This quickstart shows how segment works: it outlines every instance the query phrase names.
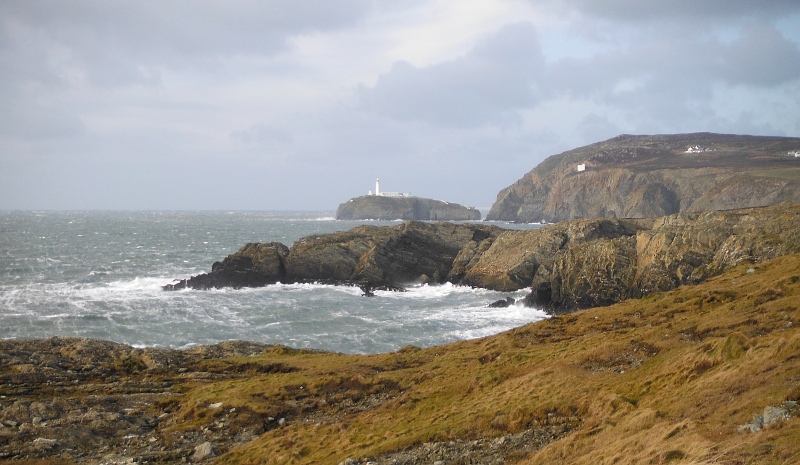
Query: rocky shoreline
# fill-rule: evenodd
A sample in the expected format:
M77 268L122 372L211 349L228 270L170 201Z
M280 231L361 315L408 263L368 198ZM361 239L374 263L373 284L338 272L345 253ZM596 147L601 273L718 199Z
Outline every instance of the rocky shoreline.
M409 284L445 282L508 292L528 288L532 291L525 301L528 305L559 313L609 304L703 281L743 262L758 263L780 256L800 252L800 203L766 207L713 212L683 213L658 218L570 220L532 230L506 230L492 225L408 222L392 227L360 226L349 231L306 237L296 242L291 248L279 243L252 243L213 265L211 272L163 286L165 290L261 286L278 282L317 282L361 286L366 296L378 288L401 289Z
M783 463L800 453L798 428L800 320L800 253L757 264L743 264L700 284L600 308L555 317L486 338L423 349L409 346L390 354L347 355L236 341L181 350L133 347L108 341L74 338L0 341L0 460L19 465L84 464L195 464L328 463L345 465L551 463L596 463L597 457L624 457L623 463L688 461L699 463Z
M60 458L66 463L178 463L187 459L201 459L207 456L195 456L195 448L212 439L218 454L237 444L249 441L269 427L269 422L250 422L247 411L226 411L218 424L224 426L171 433L168 427L175 423L176 398L190 385L247 376L248 372L226 373L209 371L200 366L207 360L260 353L271 346L253 343L233 342L187 350L141 349L102 340L55 337L41 340L0 341L0 460L26 460L44 458Z

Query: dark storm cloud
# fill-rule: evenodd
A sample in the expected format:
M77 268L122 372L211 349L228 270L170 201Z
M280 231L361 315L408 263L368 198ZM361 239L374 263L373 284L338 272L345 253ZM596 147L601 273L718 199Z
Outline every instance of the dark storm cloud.
M536 78L542 72L544 61L535 28L529 23L519 23L506 26L478 44L466 55L451 61L436 64L426 67L416 67L404 61L395 63L387 74L382 74L373 88L362 87L359 92L363 107L370 111L399 120L417 120L446 125L463 126L473 126L488 123L508 124L518 122L519 118L516 110L535 104L537 100Z

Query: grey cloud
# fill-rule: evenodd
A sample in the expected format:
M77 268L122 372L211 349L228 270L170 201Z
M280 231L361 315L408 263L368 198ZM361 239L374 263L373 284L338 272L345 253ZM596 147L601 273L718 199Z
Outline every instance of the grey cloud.
M146 1L120 2L108 2L96 0L78 0L67 2L57 2L37 0L9 0L2 3L3 15L43 31L54 38L68 43L85 44L95 40L103 40L102 45L110 48L132 50L143 47L149 53L168 51L190 56L222 54L254 53L259 54L275 52L285 47L287 37L304 32L335 29L355 25L372 8L367 0L347 0L332 2L301 0L286 2L277 0L265 1L246 0L233 2L176 0L154 4Z
M772 27L761 25L747 27L738 39L725 49L722 55L724 62L723 66L726 80L734 84L742 84L758 86L773 86L789 81L800 79L800 46L788 40Z
M518 121L516 110L529 106L537 100L537 92L533 85L536 77L542 71L544 61L535 28L529 23L519 23L506 26L495 34L476 45L468 54L460 58L426 67L418 68L406 62L396 62L389 72L380 76L374 88L360 87L359 94L363 108L388 117L400 120L418 120L453 126L477 126L485 123L508 124Z
M288 2L247 0L235 2L178 0L163 2L136 1L124 2L93 0L56 1L28 0L7 0L0 2L0 74L4 83L0 89L0 133L21 138L49 137L53 134L64 136L81 131L80 116L87 106L100 103L79 96L93 90L135 86L153 87L162 85L162 69L183 70L206 77L224 74L231 57L246 55L269 57L288 49L292 36L313 31L353 27L373 8L368 0L348 0L333 2L306 0Z
M693 108L712 98L717 84L772 87L800 79L800 47L789 41L773 28L768 26L752 26L745 29L737 40L728 44L698 34L675 38L656 36L625 49L612 51L582 60L568 58L549 67L545 86L553 99L563 95L572 97L593 99L625 109L656 114L664 121L692 117Z
M694 22L705 21L715 21L747 16L768 17L779 17L786 14L800 11L800 3L794 0L667 0L579 0L572 3L573 7L589 15L613 20L632 21L650 20L659 21L677 20Z
M288 49L291 36L318 30L328 30L355 26L372 8L367 0L347 0L339 2L324 2L305 0L289 2L274 1L243 1L235 2L178 0L165 2L109 2L94 0L59 2L33 0L0 2L0 46L9 59L33 53L42 54L59 46L72 64L82 68L91 83L103 85L153 84L158 82L156 67L203 67L214 70L227 57L241 55L270 56ZM20 33L37 40L14 40Z

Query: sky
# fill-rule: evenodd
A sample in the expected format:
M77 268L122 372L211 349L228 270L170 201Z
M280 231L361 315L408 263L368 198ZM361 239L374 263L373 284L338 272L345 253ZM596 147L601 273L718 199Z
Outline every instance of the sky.
M625 134L664 134L708 131L735 134L800 136L800 3L796 0L411 0L396 2L373 0L174 0L166 1L46 0L1 0L0 17L0 210L333 210L346 199L367 194L381 178L381 189L482 207L491 206L498 193L552 154Z

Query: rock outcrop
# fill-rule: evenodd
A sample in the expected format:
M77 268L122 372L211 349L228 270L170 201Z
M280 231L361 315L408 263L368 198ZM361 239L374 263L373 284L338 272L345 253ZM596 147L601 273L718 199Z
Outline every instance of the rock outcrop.
M788 154L800 148L800 138L744 136L698 133L692 134L644 136L625 135L549 157L515 183L500 192L486 219L520 222L555 222L569 219L603 217L640 218L661 216L684 212L719 210L765 206L788 202L800 202L800 158Z
M318 282L359 285L368 290L379 287L400 287L413 283L452 283L503 291L531 288L528 304L556 313L575 309L604 305L675 288L683 284L695 284L743 262L756 263L800 251L800 203L720 212L694 212L647 219L590 219L567 221L531 230L505 230L491 225L409 222L392 227L360 226L344 232L306 237L296 242L290 250L279 244L250 244L214 266L211 272L164 288L209 288L221 284L236 287L261 285L277 282Z
M443 221L456 221L481 220L481 214L477 209L453 203L419 197L405 196L384 196L368 195L355 198L339 205L336 214L336 219L341 220L398 220Z
M233 254L227 257L221 262L215 262L212 266L212 272L200 275L165 286L165 289L172 290L187 288L203 289L231 287L235 288L248 287L256 287L275 283L285 278L285 271L284 262L289 252L289 248L282 243L249 243Z
M468 264L480 250L485 250L502 229L492 226L472 224L428 223L414 221L403 223L393 227L359 226L346 232L309 236L298 240L290 250L282 244L248 244L240 250L212 266L212 271L163 287L167 290L186 288L203 289L219 287L254 287L280 282L317 282L358 285L369 289L386 287L397 288L412 283L429 283L460 282Z
M572 220L531 231L510 231L502 234L468 271L464 282L474 285L504 290L511 290L531 286L532 291L527 300L527 304L556 313L575 309L607 305L627 299L640 297L654 292L674 289L683 284L696 284L742 263L758 263L780 256L800 252L800 205L794 204L720 212L695 212L648 219L627 220L611 219Z

